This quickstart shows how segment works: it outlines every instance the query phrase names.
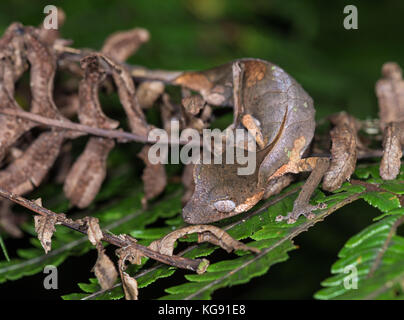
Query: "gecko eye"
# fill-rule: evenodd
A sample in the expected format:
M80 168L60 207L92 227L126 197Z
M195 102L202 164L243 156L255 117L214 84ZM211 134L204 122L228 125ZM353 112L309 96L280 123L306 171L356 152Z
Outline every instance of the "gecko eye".
M214 206L216 210L220 212L227 213L231 212L235 209L236 205L233 201L229 200L221 200L214 202L213 206Z

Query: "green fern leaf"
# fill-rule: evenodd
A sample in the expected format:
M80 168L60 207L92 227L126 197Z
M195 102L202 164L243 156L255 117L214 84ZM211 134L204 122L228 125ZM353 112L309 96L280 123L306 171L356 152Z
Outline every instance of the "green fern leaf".
M348 240L343 248L338 254L339 260L331 267L331 273L336 274L332 277L327 279L320 284L327 288L322 289L315 294L315 298L320 299L348 299L379 298L381 294L394 289L404 278L404 238L396 235L395 232L398 225L404 221L404 212L389 215L369 226L359 233ZM357 274L355 278L350 276L353 269ZM356 285L352 285L351 280L355 281Z

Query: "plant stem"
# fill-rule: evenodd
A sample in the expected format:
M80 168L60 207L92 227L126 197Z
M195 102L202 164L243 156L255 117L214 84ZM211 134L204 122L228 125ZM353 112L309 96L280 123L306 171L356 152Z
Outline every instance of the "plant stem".
M164 255L139 244L129 241L123 238L110 233L103 232L103 240L118 247L123 247L132 246L139 251L145 256L157 261L180 268L191 270L197 272L199 267L202 262L207 262L203 259L190 259L173 255L173 256ZM24 207L43 216L56 215L58 223L66 227L84 234L87 234L87 225L74 221L41 206L36 203L25 198L9 192L1 188L0 189L0 196Z

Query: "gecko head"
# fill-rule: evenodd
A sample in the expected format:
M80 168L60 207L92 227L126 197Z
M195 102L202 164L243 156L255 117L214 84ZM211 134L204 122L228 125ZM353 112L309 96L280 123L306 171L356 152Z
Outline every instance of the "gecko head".
M193 196L183 209L182 215L185 222L191 224L202 224L214 222L232 216L236 214L235 210L237 206L233 200L225 199L216 200L205 202Z
M238 175L239 164L222 164L201 164L195 165L194 172L194 177L195 187L193 195L183 209L182 214L184 221L190 224L203 224L210 223L231 217L239 214L248 210L258 202L263 197L263 189L257 186L257 173L250 175Z
M260 189L253 193L245 192L244 194L236 193L237 197L227 193L225 196L221 196L217 189L212 189L208 194L201 192L196 188L195 192L183 209L182 215L185 222L191 224L203 224L210 223L234 216L246 211L253 207L262 197L264 193L264 190Z

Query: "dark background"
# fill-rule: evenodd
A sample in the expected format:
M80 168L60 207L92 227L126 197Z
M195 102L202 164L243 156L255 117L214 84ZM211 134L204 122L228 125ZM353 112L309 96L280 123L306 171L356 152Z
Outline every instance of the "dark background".
M110 33L135 27L142 27L150 30L151 38L128 62L153 68L178 70L207 68L241 57L254 57L264 59L279 65L295 78L314 99L318 120L331 113L344 110L362 119L377 117L377 103L374 91L374 84L379 77L382 64L387 61L395 61L403 65L404 55L403 27L404 1L371 1L259 0L255 1L237 0L156 0L116 1L104 0L56 1L52 2L12 0L0 2L0 29L1 33L12 21L19 21L25 24L38 25L44 17L43 9L46 4L53 4L63 8L68 19L61 30L63 38L73 39L75 47L100 48L104 40ZM288 261L274 266L267 275L254 279L247 285L217 291L213 298L296 299L310 299L315 291L319 289L321 280L326 278L339 250L348 238L368 225L377 212L360 200L340 210L306 233L297 238L296 242L301 248L292 252ZM71 258L59 267L59 272L69 276L61 277L58 292L38 291L44 275L26 277L19 281L2 284L0 292L14 299L23 296L30 298L57 298L62 294L79 291L75 283L88 280L95 256L94 252L79 258ZM359 30L345 30L343 26L344 17L343 8L351 3L358 7ZM162 290L172 280L159 280L157 284L141 291L142 297L158 297ZM27 243L23 240L10 241L10 252Z

